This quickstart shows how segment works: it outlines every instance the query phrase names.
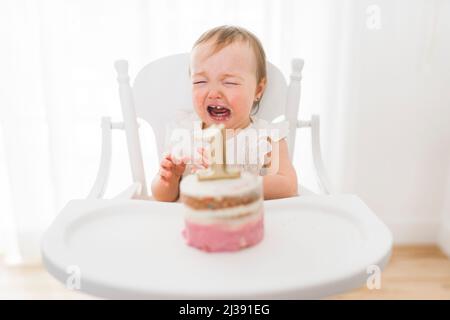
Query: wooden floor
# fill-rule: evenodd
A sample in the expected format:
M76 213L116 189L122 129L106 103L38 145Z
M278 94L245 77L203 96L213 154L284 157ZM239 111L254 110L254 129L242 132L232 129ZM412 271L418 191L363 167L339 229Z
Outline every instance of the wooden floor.
M403 246L394 248L392 256L388 265L382 273L381 288L370 290L366 288L362 288L349 293L339 295L331 298L336 299L450 299L450 261L447 256L442 253L438 247L434 246Z
M364 288L329 298L330 299L450 299L450 261L436 246L401 246L394 248L390 262L382 274L381 288L371 290ZM41 268L8 268L0 262L0 299L92 299L95 298L75 291L69 290L50 276Z

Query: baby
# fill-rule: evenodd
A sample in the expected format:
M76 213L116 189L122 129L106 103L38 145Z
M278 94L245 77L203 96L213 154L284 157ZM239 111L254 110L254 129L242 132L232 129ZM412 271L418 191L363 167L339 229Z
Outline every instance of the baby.
M192 95L195 114L201 121L203 130L214 124L224 124L226 129L233 129L237 131L254 126L257 119L251 116L258 111L260 101L265 89L267 81L265 54L260 42L252 33L240 27L220 26L206 32L196 41L191 52L190 69L190 76L192 83ZM264 199L272 199L289 197L297 195L297 179L296 172L289 158L286 138L283 137L277 141L268 137L268 141L271 145L271 151L268 155L272 162L264 165L266 169L263 178ZM161 201L176 201L179 196L179 184L185 171L187 163L192 159L186 157L179 159L170 154L166 154L161 162L159 171L152 182L152 194L155 199ZM202 148L200 161L196 167L208 167L210 161Z

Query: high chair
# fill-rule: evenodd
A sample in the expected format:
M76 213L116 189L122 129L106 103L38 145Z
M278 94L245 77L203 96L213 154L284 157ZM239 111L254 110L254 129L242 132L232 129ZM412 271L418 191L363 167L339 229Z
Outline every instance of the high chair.
M56 218L43 237L41 250L44 264L50 274L69 287L93 295L107 298L170 299L297 299L322 298L366 285L373 289L380 285L381 271L389 260L392 244L392 234L378 217L355 194L333 194L322 162L319 137L319 117L315 115L308 121L298 121L301 74L304 62L300 59L293 59L289 86L278 68L268 62L268 84L257 116L269 121L282 116L289 121L291 130L288 139L289 152L292 160L295 144L296 128L311 128L313 158L322 195L314 194L300 186L300 197L265 201L265 238L257 246L231 253L206 253L186 245L181 234L183 227L183 209L181 203L168 203L153 201L148 193L138 131L138 117L149 123L155 135L158 154L162 154L165 138L165 124L174 119L176 113L191 109L191 86L188 73L189 54L179 54L162 58L148 64L138 74L131 88L129 84L128 65L124 60L115 62L118 78L120 98L124 121L116 124L108 118L102 118L102 131L103 137L101 163L95 183L87 198L70 201ZM132 183L113 199L102 199L107 184L111 154L111 133L113 129L125 130L133 179Z

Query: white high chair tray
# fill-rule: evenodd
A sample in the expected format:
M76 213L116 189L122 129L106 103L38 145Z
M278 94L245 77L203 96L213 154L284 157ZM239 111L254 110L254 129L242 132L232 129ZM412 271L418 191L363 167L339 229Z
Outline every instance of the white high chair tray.
M392 234L361 200L352 194L331 196L305 196L279 200L265 201L265 239L256 246L232 253L206 253L186 245L181 234L183 227L183 208L181 204L136 200L72 200L64 209L45 234L42 243L43 261L48 271L61 282L67 283L75 270L79 270L81 291L97 296L109 298L188 299L286 299L319 298L365 285L370 274L367 267L375 264L382 270L389 259L392 245Z

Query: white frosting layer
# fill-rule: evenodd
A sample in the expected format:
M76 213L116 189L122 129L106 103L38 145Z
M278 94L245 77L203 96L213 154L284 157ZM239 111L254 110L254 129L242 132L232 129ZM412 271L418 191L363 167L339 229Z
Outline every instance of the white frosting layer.
M212 197L216 198L225 197L231 197L242 196L251 192L256 191L262 193L262 177L253 175L253 174L246 172L241 172L241 177L233 179L224 179L199 181L195 174L190 175L183 178L180 184L180 194L192 197Z
M202 219L207 219L214 218L221 219L225 218L226 219L249 215L253 212L257 211L262 205L262 199L258 199L258 200L251 203L247 205L242 205L229 208L220 209L212 210L208 209L198 210L193 209L186 206L185 209L185 218Z
M213 224L217 224L226 225L232 227L238 227L244 224L251 222L257 221L263 214L263 209L262 202L257 201L257 205L250 214L247 214L241 217L236 216L228 219L227 218L210 215L206 216L207 215L198 214L200 215L191 214L190 209L185 215L185 220L191 222L198 224L204 225ZM216 211L222 211L220 210L214 210L216 214Z

